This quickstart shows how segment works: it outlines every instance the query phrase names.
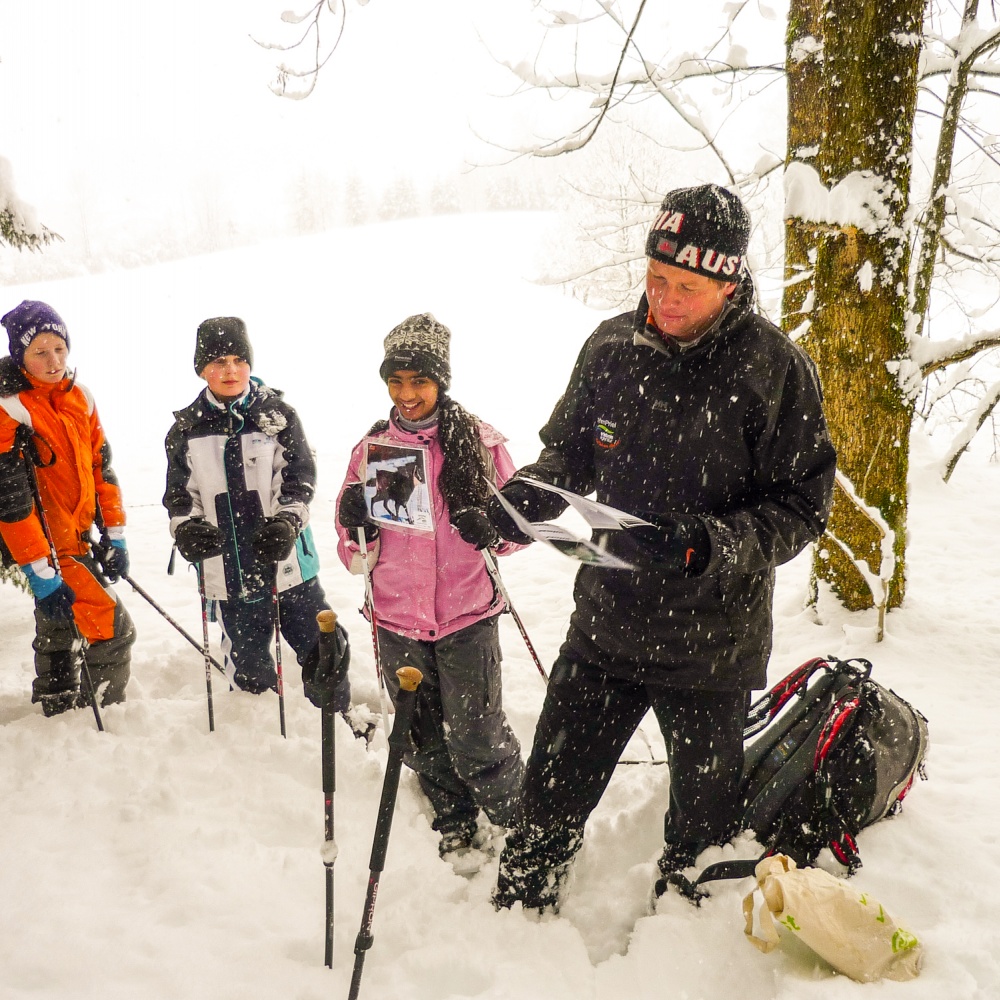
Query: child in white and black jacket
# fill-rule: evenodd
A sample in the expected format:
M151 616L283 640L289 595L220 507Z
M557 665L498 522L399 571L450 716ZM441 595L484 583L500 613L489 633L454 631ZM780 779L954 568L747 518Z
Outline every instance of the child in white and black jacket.
M232 684L253 694L276 688L277 674L270 648L274 632L274 593L277 588L280 631L302 663L305 694L318 706L324 694L314 689L307 665L319 639L316 613L329 607L318 578L319 561L308 523L316 476L315 461L296 412L278 392L251 375L253 356L244 321L236 317L218 317L205 320L198 328L193 367L208 384L191 405L179 411L165 441L168 465L164 502L177 549L187 561L201 564L207 601L222 627L225 668ZM326 695L337 711L347 710L350 700L350 684L344 675Z

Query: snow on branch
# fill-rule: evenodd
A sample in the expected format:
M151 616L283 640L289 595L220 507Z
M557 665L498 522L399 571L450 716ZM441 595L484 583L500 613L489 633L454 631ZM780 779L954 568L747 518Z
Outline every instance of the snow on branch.
M730 46L724 59L688 51L679 52L668 59L647 59L642 54L636 34L649 0L642 0L630 22L625 22L609 0L597 0L602 14L583 19L541 7L550 17L548 25L551 29L568 28L579 29L580 25L607 17L621 33L622 39L612 50L614 63L601 70L581 68L579 46L573 45L574 61L571 71L543 68L538 59L494 57L499 65L504 67L529 90L547 93L555 98L569 91L593 95L588 118L559 138L540 142L523 152L549 157L581 149L593 139L611 110L629 101L658 96L701 138L703 147L712 151L726 170L730 182L736 183L736 177L717 145L717 137L697 113L691 111L691 101L682 91L682 84L728 78L731 86L758 73L784 74L784 66L776 64L749 65L745 48L735 44ZM747 4L730 4L730 25Z
M584 73L576 69L570 83L557 72L545 73L533 62L526 60L514 60L498 57L496 61L529 87L547 91L563 91L569 89L587 92L597 95L607 95L611 90L653 86L675 85L703 78L716 78L728 76L743 78L752 74L769 73L779 75L784 73L784 67L776 64L751 65L706 58L685 52L671 62L660 65L642 62L625 65L620 63L616 70L602 73Z
M942 464L942 478L948 482L958 462L979 430L989 417L1000 400L1000 381L993 383L986 392L960 432L953 441L944 457Z
M841 227L852 226L868 234L876 234L883 231L892 218L890 205L895 189L891 182L870 171L853 171L831 188L827 188L816 170L808 164L796 161L787 166L784 176L785 205L784 218Z
M878 612L878 624L877 641L882 641L885 633L885 615L888 604L890 583L895 571L895 534L878 509L867 504L858 494L850 479L839 469L836 474L836 483L853 506L876 528L880 536L880 562L877 573L872 572L866 560L857 556L848 544L832 533L828 528L825 533L844 553L852 563L867 585Z
M932 341L925 337L912 337L910 343L910 358L919 368L921 377L924 378L941 369L968 359L988 349L1000 346L1000 331L990 331L973 334L968 337L938 341Z
M925 80L934 76L950 75L960 69L970 73L995 74L1000 67L988 60L983 63L976 63L984 56L1000 47L1000 27L994 26L987 28L980 27L974 16L970 17L967 11L962 29L956 37L948 38L927 34L921 64L920 79ZM934 43L944 52L935 52L929 47Z
M311 51L311 57L301 69L282 63L278 65L276 79L269 88L278 96L294 100L306 99L314 90L318 81L320 71L336 50L343 36L346 22L346 4L340 0L319 0L304 13L287 10L282 13L281 20L288 25L306 25L298 40L288 43L269 43L254 39L262 48L290 53L302 46ZM326 41L322 28L325 23L323 16L328 11L338 17L335 27L335 36L332 43ZM355 0L361 6L368 0Z
M0 157L0 243L19 249L39 250L42 245L61 238L39 222L33 208L18 197L15 191L12 166L6 158Z

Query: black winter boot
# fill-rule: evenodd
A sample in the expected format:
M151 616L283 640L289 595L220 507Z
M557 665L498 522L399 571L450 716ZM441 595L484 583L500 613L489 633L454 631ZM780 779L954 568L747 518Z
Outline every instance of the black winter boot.
M690 880L683 874L684 870L693 866L703 846L698 843L680 843L667 841L657 864L660 875L654 883L653 892L654 901L666 893L669 886L673 886L677 891L695 905L700 905L701 899L708 897L709 893L701 887L694 886Z
M43 713L45 717L52 717L78 707L79 701L79 690L67 690L49 694L44 694L35 699L41 703Z
M50 649L53 644L48 633L36 637L34 644L36 651L35 661L37 675L32 685L32 702L41 703L45 717L52 717L78 706L80 693L80 660L83 654L73 649ZM67 630L66 637L71 636Z
M439 853L442 858L455 854L468 851L472 848L474 839L478 828L474 819L446 827L442 825L437 827L440 834Z
M565 886L573 857L582 843L582 831L572 830L546 831L535 826L526 832L520 829L509 832L500 860L497 883L491 898L495 909L509 908L516 902L521 902L524 909L558 911L561 892Z
M234 677L234 683L237 689L255 695L259 695L265 692L277 690L277 676L275 672L272 678L262 678L256 675L249 675L236 670Z

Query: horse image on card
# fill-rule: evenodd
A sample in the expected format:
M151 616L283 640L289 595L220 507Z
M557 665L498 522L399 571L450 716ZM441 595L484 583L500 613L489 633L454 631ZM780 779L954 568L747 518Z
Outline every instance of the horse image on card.
M375 438L365 440L365 496L371 518L382 526L429 532L433 532L434 526L427 479L428 462L426 448L399 445Z

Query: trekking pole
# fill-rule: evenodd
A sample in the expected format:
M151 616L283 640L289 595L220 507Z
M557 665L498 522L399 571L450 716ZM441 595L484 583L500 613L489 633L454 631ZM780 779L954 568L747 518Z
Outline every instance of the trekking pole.
M275 640L275 654L279 711L280 732L282 737L286 739L285 709L281 649L280 616L277 581L277 567L272 590L273 601L272 599Z
M521 619L512 602L500 575L495 559L489 549L483 548L482 552L487 569L494 583L507 605L507 609L511 614L525 643L530 655L543 679L548 683L548 675L541 663Z
M209 728L210 732L214 732L214 708L211 678L211 660L209 644L207 601L204 577L204 569L202 561L196 564L197 571L202 618L203 636L203 651L205 663L206 684Z
M403 667L395 672L401 686L396 699L395 720L389 742L389 750L370 863L370 873L361 925L354 949L355 959L348 1000L357 1000L366 952L373 945L372 923L380 876L384 865L402 763L414 711L417 689L422 679L420 671L413 667Z
M204 646L200 644L149 595L131 576L124 574L121 578L130 585L132 589L151 605L164 619L196 649L200 652L204 653ZM225 676L225 668L213 657L209 655L209 660L212 666Z
M21 453L31 488L35 506L42 529L50 550L50 556L55 572L62 576L56 548L42 504L33 462L28 452L29 447L38 455L37 446L29 439L26 443L22 443ZM86 657L87 642L80 632L71 608L69 621L74 638L73 647L79 657L80 669L90 695L93 712L98 731L105 732L98 702L97 695ZM54 451L52 461L56 461Z
M326 917L325 934L325 967L332 968L333 963L334 915L334 864L338 851L335 841L334 824L334 796L336 788L335 725L336 712L330 699L321 706L321 735L322 783L325 805L325 839L323 853L323 860L325 868ZM322 610L317 615L317 622L320 628L319 649L320 664L324 659L325 647L330 644L335 634L337 615L331 610Z
M357 532L357 541L360 547L360 553L364 569L365 591L365 601L369 614L371 629L376 672L379 686L380 703L383 721L383 727L387 741L389 740L389 731L386 689L382 671L379 647L377 622L374 606L374 602L370 568L367 559L367 543L363 527L358 527Z

